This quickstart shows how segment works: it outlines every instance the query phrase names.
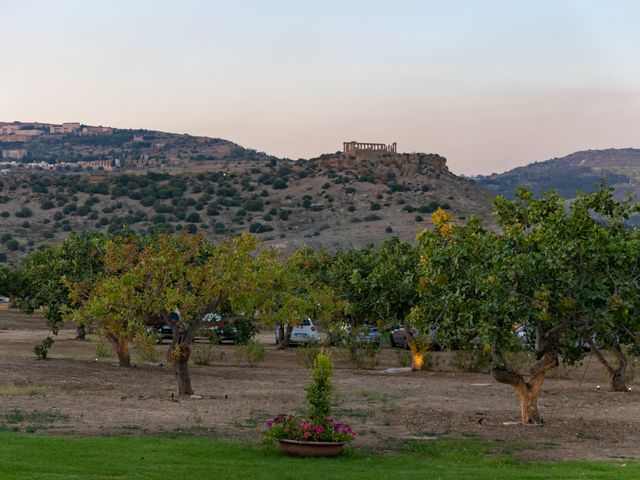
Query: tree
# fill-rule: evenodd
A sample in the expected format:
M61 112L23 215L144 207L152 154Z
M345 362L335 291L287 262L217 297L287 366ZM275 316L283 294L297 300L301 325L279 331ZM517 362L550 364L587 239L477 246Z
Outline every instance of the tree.
M42 251L35 252L29 255L20 271L22 282L20 289L16 294L17 305L24 313L31 313L42 307L51 332L38 351L46 356L45 344L52 345L52 337L56 335L63 321L63 308L75 306L81 299L72 300L69 295L69 284L82 285L85 291L90 290L98 275L102 272L105 237L95 232L84 232L80 234L71 233L59 246L49 247ZM80 338L84 338L84 329L78 332Z
M236 312L252 312L260 302L255 294L256 286L264 283L263 276L268 274L270 252L257 252L257 240L252 236L244 235L216 247L209 244L201 236L184 234L176 237L161 235L145 238L129 237L117 243L111 242L105 255L106 273L98 283L85 307L79 314L96 322L114 339L114 347L123 354L122 360L126 364L128 344L145 325L166 321L171 327L173 334L170 352L178 385L178 394L193 394L188 366L194 336L205 314L219 310L224 303Z
M266 300L260 307L260 317L262 325L277 326L276 344L278 349L286 349L289 345L293 328L301 323L307 318L311 318L318 323L328 323L338 311L344 308L344 303L336 299L331 288L320 281L313 271L315 263L319 259L313 251L305 248L298 251L285 262L280 262L275 256L268 281L262 285L264 290L259 297Z
M99 279L90 293L90 297L80 308L66 311L66 318L73 320L80 325L94 324L99 328L100 332L111 342L118 357L120 367L130 367L130 355L129 346L132 340L144 332L146 318L143 312L142 298L136 290L135 277L129 272L124 272L120 275L108 275L112 272L109 268L105 277ZM83 294L81 288L77 284L70 291L70 297L75 300ZM111 263L114 255L113 244L110 244L107 249L107 263Z
M10 297L10 298L15 297L21 292L24 287L24 277L21 270L5 266L0 266L0 295Z
M526 423L542 423L538 408L538 399L546 373L557 366L560 358L570 364L582 359L581 340L593 332L596 325L604 326L603 320L612 317L602 313L610 310L611 297L605 275L610 238L593 216L594 208L599 205L594 195L582 196L567 209L564 200L557 194L547 194L543 199L534 199L530 192L521 189L512 202L498 196L494 203L494 209L504 233L499 234L485 230L480 219L472 218L464 226L454 226L449 215L440 209L433 214L435 229L419 234L421 301L412 314L418 321L437 324L439 330L451 338L490 348L493 360L491 372L496 381L511 385L519 395L522 420ZM536 356L528 380L508 364L504 352L520 348L531 349Z
M627 379L627 368L629 363L625 350L637 354L640 343L640 286L637 272L640 268L640 232L636 229L630 229L625 224L632 214L640 210L640 205L632 204L629 198L620 202L613 199L613 189L602 189L588 197L587 207L597 215L593 226L599 233L599 241L590 252L585 252L584 258L588 258L587 262L592 262L594 258L599 258L598 275L591 275L585 283L589 288L585 288L584 302L589 303L592 322L584 340L610 377L611 389L616 392L628 392ZM604 355L603 349L609 351L615 359L615 363Z
M377 323L388 327L403 323L417 299L418 276L417 272L418 254L414 247L394 237L382 243L379 248L374 250L372 246L346 252L339 252L330 259L322 274L324 281L333 288L337 296L348 304L346 313L347 321L353 325L361 325L365 323Z

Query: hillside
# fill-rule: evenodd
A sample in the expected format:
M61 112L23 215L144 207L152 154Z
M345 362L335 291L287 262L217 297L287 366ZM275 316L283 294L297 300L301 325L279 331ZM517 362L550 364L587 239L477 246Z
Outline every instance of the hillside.
M295 161L277 158L243 148L226 140L146 131L127 131L112 129L110 133L83 136L78 133L44 134L21 144L1 145L3 150L25 149L29 154L17 161L5 161L0 170L0 259L13 263L45 242L59 241L70 232L91 229L114 233L126 226L138 232L160 231L174 232L185 228L192 232L201 232L213 240L220 240L247 230L257 233L268 245L287 250L306 244L333 249L359 247L396 235L405 240L413 239L417 230L428 225L430 214L440 205L462 219L471 214L490 217L489 196L472 181L448 172L445 158L435 154L370 152L325 154L315 159Z
M632 193L636 197L640 196L640 149L621 149L592 150L576 152L561 158L556 158L519 167L503 173L486 176L479 176L474 178L479 185L492 192L512 198L516 186L526 186L538 195L544 192L554 189L567 198L574 198L578 190L589 192L597 190L603 180L610 186L614 186L618 195L622 196L628 192Z

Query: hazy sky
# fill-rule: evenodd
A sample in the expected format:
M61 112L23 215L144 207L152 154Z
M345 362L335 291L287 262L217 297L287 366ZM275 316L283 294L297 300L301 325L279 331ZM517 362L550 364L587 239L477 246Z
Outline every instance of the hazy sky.
M440 152L455 173L488 173L589 148L640 147L640 1L539 0L357 1L242 1L172 1L0 0L0 121L78 121L88 124L154 129L226 138L248 147L291 158L308 157L340 149L344 140L397 143L400 151Z

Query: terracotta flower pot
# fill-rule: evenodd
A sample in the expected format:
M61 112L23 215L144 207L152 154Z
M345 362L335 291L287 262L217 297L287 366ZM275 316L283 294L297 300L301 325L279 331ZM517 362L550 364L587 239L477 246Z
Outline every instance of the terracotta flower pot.
M344 446L345 442L323 442L301 441L285 439L278 440L281 451L289 455L306 457L313 456L336 456L340 454Z

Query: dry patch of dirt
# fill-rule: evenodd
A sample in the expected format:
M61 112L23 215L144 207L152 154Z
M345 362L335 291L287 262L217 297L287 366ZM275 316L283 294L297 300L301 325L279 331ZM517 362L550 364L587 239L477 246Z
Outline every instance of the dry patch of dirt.
M249 368L236 354L235 345L218 346L212 366L191 365L192 381L199 399L177 398L173 372L164 357L168 345L158 345L159 361L145 364L134 356L135 367L128 369L119 368L115 359L95 359L93 343L74 340L74 330L62 330L52 350L50 360L38 361L32 354L33 345L47 334L43 327L14 329L0 329L0 425L7 413L18 409L26 414L50 411L57 412L44 432L85 435L152 433L180 431L212 434L224 438L258 441L260 434L255 430L274 414L301 411L305 406L303 390L309 379L309 371L298 363L296 349L278 351L272 346L272 333L264 333L258 338L267 345L267 360L257 368ZM607 393L606 377L594 360L573 370L563 372L563 378L547 378L540 402L542 412L547 422L542 428L505 423L519 420L517 397L509 387L496 383L489 375L456 372L448 364L450 352L437 352L439 370L432 372L389 374L384 369L398 366L395 349L383 348L380 365L373 370L349 369L336 351L335 385L339 388L335 416L351 423L361 433L357 445L380 450L393 449L405 437L475 437L495 440L507 450L528 458L551 459L607 459L623 457L640 459L640 385L635 384L630 394ZM6 325L3 311L0 315L0 328Z

